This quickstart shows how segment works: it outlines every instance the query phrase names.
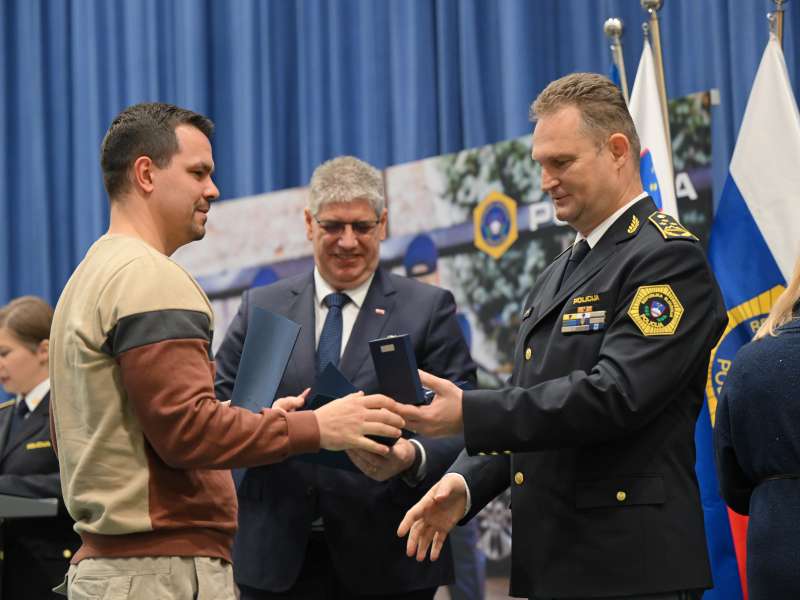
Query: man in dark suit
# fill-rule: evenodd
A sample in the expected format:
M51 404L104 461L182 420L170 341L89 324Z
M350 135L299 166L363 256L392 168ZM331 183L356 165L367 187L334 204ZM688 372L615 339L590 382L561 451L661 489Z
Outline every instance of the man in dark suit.
M460 437L433 441L416 436L398 441L387 458L351 450L347 455L361 472L332 468L295 460L247 471L239 490L239 528L234 549L234 571L244 599L283 598L343 599L380 597L385 598L431 599L439 585L452 581L452 566L448 548L443 564L415 564L404 557L404 544L393 535L397 523L407 509L442 475L464 445ZM354 157L339 157L317 167L311 181L309 207L304 211L307 236L314 248L315 271L246 292L239 310L217 354L217 394L220 399L230 398L247 330L247 318L250 305L268 309L300 324L302 329L277 395L300 394L330 361L359 389L370 394L378 389L367 341L392 334L410 334L418 365L448 380L474 383L475 369L457 322L453 297L449 292L389 273L378 267L380 241L386 237L387 218L381 173Z
M619 90L603 76L578 73L552 82L533 103L533 158L542 165L542 187L553 199L557 216L578 231L575 244L543 271L526 301L514 354L514 374L506 390L462 392L437 378L423 377L423 382L438 393L430 407L402 410L408 427L431 435L464 431L466 449L447 475L406 515L398 533L409 533L408 552L423 561L430 546L432 560L452 525L470 517L511 483L513 524L511 595L540 599L565 598L698 599L711 584L695 465L694 428L703 398L709 354L728 320L719 291L698 240L672 217L659 212L640 184L638 136Z

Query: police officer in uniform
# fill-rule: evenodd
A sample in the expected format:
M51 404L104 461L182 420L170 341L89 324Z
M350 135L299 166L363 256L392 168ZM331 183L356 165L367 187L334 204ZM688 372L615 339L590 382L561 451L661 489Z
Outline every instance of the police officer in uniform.
M603 76L578 72L552 82L534 102L531 112L535 125L532 156L542 166L542 189L551 196L558 217L578 231L574 244L543 271L527 299L516 344L512 379L507 389L462 391L444 381L425 375L423 383L438 393L430 407L404 407L407 427L431 436L464 431L466 449L449 471L405 516L398 533L408 536L408 555L436 559L447 532L458 522L468 520L510 484L512 491L513 534L511 595L542 600L555 598L696 599L712 585L699 492L695 472L694 428L703 400L709 354L728 322L721 295L698 240L675 219L659 211L640 185L638 136L619 90Z

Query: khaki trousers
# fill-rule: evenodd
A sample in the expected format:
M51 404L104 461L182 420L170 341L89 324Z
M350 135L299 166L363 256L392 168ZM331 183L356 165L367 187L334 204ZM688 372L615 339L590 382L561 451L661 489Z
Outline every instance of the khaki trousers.
M125 600L132 599L155 600L236 600L236 595L232 567L229 563L217 558L199 557L142 557L138 558L85 559L76 565L70 565L65 586L59 586L56 591L66 594L69 600Z

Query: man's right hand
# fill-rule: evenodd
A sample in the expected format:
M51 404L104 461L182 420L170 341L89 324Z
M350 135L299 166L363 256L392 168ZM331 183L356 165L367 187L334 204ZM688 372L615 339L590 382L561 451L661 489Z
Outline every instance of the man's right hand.
M398 404L384 395L372 395L366 396L361 392L357 392L333 401L314 411L317 418L320 431L320 447L329 450L343 450L357 448L385 456L391 449L366 437L368 435L398 438L406 422L396 414Z
M430 547L430 561L436 561L439 557L448 534L464 515L467 501L467 492L464 479L457 475L448 473L438 482L412 507L408 510L397 531L399 538L408 535L406 552L409 557L414 557L420 562L424 560Z
M408 404L400 404L397 412L407 421L407 429L415 433L421 434L427 437L441 437L459 435L463 430L463 391L453 383L419 369L419 374L422 385L433 391L435 395L430 404L419 406Z

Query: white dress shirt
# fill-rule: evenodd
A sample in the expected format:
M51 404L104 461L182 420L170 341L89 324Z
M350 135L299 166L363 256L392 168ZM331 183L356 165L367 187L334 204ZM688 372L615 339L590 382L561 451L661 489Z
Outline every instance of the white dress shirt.
M17 395L16 399L17 405L24 400L28 407L29 413L32 413L38 406L50 390L50 380L47 378L38 384L23 397L22 395Z
M374 271L367 280L357 287L340 291L349 297L350 301L342 307L342 336L340 352L341 357L347 345L351 333L359 312L364 302L374 276ZM328 311L323 301L328 294L338 292L322 276L316 265L314 271L315 295L315 348L318 344ZM423 479L426 473L427 459L424 447L415 440L408 440L414 444L421 456L421 462L413 477L406 478L406 482L411 485L416 481Z
M648 196L647 192L643 192L628 202L603 221L597 226L584 238L583 234L578 233L573 245L579 243L582 239L586 239L590 249L594 248L606 232L632 205Z
M374 272L366 281L357 287L340 291L348 296L350 300L342 308L342 336L340 352L340 358L345 349L360 309L363 304L369 288L374 277ZM316 265L314 271L315 295L315 348L318 344L320 337L329 308L322 302L328 294L338 292L321 275Z

